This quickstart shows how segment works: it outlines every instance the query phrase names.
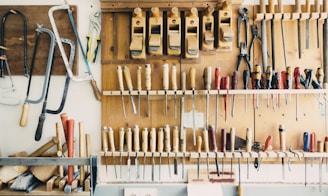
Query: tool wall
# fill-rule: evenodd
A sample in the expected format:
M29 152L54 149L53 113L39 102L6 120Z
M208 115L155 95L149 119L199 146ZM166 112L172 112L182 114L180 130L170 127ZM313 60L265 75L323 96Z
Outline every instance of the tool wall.
M215 164L215 157L226 159L234 158L234 164L240 159L245 164L249 157L264 157L263 163L281 164L281 158L301 156L326 157L327 153L314 153L320 151L326 135L326 90L322 88L321 78L316 79L316 75L323 77L323 73L316 74L317 68L324 69L322 62L323 40L323 22L328 18L322 4L319 10L313 2L308 8L305 4L300 6L285 4L279 7L275 1L260 1L261 5L244 5L236 1L198 1L194 2L182 1L160 1L156 4L145 1L139 2L125 1L121 3L102 0L101 4L102 10L102 86L103 90L102 105L102 125L107 127L102 130L102 164L109 165L118 164L123 155L124 163L132 157L145 158L147 164L151 164L153 155L157 164L163 155L163 163L175 156L186 158L186 164L195 165L199 156L203 160L210 159L210 164ZM303 139L304 132L315 133L317 142L312 141L314 148L312 153L303 151L304 144ZM164 150L158 150L157 144L162 127L168 134L164 139ZM251 132L252 150L247 150L247 131ZM136 124L139 131L140 141L134 141ZM265 80L272 74L278 83L270 83ZM216 142L207 139L213 129ZM245 72L249 81L246 86L243 81ZM143 134L149 134L147 142L142 141ZM148 146L135 149L135 143ZM156 135L157 143L151 142ZM196 173L189 172L193 177L197 177ZM175 129L179 133L176 141ZM236 147L230 147L233 141ZM285 78L290 73L291 79ZM197 138L201 145L197 146ZM113 138L109 137L112 130ZM255 149L253 143L258 144ZM226 132L228 137L223 137ZM294 161L299 164L304 162ZM151 136L153 130L155 136Z

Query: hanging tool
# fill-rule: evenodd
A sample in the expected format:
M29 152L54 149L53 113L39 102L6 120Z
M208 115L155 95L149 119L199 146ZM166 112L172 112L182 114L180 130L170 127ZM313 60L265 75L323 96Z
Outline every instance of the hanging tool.
M119 130L119 144L120 160L119 158L120 166L120 179L122 179L122 153L124 150L124 142L125 132L123 127L122 126Z
M184 125L184 117L183 119L184 111L184 102L185 96L184 98L186 87L186 72L182 72L181 77L181 89L183 93L182 94L180 108L180 148L183 155L181 158L182 172L182 177L184 180L184 170L186 146L186 131Z
M114 155L115 149L114 131L113 131L112 127L109 127L109 129L108 133L110 150L112 154L112 158L114 166L114 170L116 179L117 179L117 172L116 163L116 159Z
M177 155L179 151L179 130L177 126L174 126L173 131L173 133L172 138L173 136L172 145L172 150L174 154L175 152L174 163L174 174L177 175L178 175L178 166Z
M149 92L151 89L151 66L150 64L146 64L145 67L145 85L147 92L147 103L148 107L146 108L148 108L147 113L147 117L150 118L150 97L149 93L151 92Z
M125 119L126 118L125 105L124 100L124 96L123 94L124 90L123 77L123 73L122 68L119 64L119 66L117 66L117 73L119 85L120 92L122 99L122 108Z
M2 55L1 57L0 55L0 61L4 61L6 66L7 72L11 83L11 87L5 88L0 89L0 103L6 105L18 105L20 102L20 100L15 98L11 98L3 97L3 95L4 93L12 91L13 93L16 90L15 85L14 85L11 73L9 64L8 63L6 55Z
M66 70L72 80L75 81L79 82L84 81L90 81L90 83L93 89L94 94L97 100L101 101L101 93L97 86L96 82L93 76L82 45L76 26L72 12L67 2L67 0L65 0L65 4L63 5L54 6L49 9L48 14L50 21L56 40L58 46L64 63L66 68ZM60 10L67 10L70 22L74 32L74 34L77 40L87 71L87 75L83 77L77 77L73 75L72 70L69 66L69 62L62 43L60 37L55 21L54 16L54 12Z
M251 152L252 148L252 143L253 137L252 130L251 128L247 128L246 131L246 152ZM249 159L247 156L247 179L249 179Z
M132 93L133 89L132 81L130 71L128 67L129 66L125 66L124 65L123 70L125 81L127 85L128 90L130 95L131 101L132 106L134 114L138 114L137 113L134 100Z
M37 104L44 100L46 93L46 89L48 86L49 81L49 77L51 73L51 70L53 57L55 45L55 38L53 34L49 29L45 28L38 24L37 26L36 33L36 37L34 51L33 53L31 67L30 66L31 71L30 72L28 85L27 89L26 98L24 102L23 107L22 113L20 121L20 126L25 127L27 124L27 117L29 108L29 104ZM30 87L31 87L32 77L34 67L34 63L36 56L39 40L40 34L42 34L43 33L47 33L50 38L50 43L48 57L43 86L41 95L38 99L34 100L29 99Z
M285 38L284 27L284 19L282 16L280 24L281 24L282 42L283 44L284 59L285 67L287 67L287 61L286 46ZM283 14L283 7L282 0L278 0L278 12L282 14Z
M272 87L272 68L271 66L267 66L266 73L266 89L271 89ZM267 93L267 109L269 106L269 96ZM274 103L272 103L273 107L274 110ZM273 94L272 97L273 99Z
M207 128L204 128L203 131L203 135L204 149L205 153L206 151L207 156L206 161L207 169L207 173L208 179L210 179L209 164L209 143L208 132Z
M142 142L141 149L144 154L143 167L143 178L145 181L145 173L146 167L145 169L146 163L146 154L148 150L148 128L143 128L141 135L142 135Z
M230 131L230 152L234 153L235 147L235 128L231 128ZM232 179L232 175L233 163L232 165L233 161L233 157L232 156L230 163L230 175Z
M152 181L156 180L154 178L154 169L155 163L154 154L156 150L156 128L151 128L150 133L150 137L149 135L150 141L149 140L150 148L150 152L152 153L151 166L151 177Z
M271 59L272 63L271 65L273 70L275 70L275 38L274 40L275 34L275 19L273 16L270 22L271 22ZM275 13L275 9L274 0L269 0L269 13L273 14ZM265 35L264 33L263 35Z
M68 157L73 157L74 151L74 122L76 122L72 119L68 119L70 120L67 120L67 130L68 136L67 145L68 153ZM68 176L67 180L67 184L70 185L71 185L72 181L73 181L73 177L74 167L73 165L69 165L68 167L67 176Z
M236 71L234 71L232 77L232 89L237 89L238 76L238 72ZM235 98L235 94L233 94L232 97L232 101L231 114L232 119L234 116L234 110Z
M170 132L170 128L169 125L165 125L164 128L164 149L166 153L167 151L168 158L167 156L168 162L168 167L169 177L171 180L171 176L170 161L170 157L171 145L170 140L171 142L170 136L171 138L170 134L171 136Z
M176 72L176 65L172 65L171 68L171 80L172 90L174 90L174 117L176 120L177 116L177 102L176 104L177 100L177 80L176 76L177 78L176 74L177 70Z
M249 38L249 20L248 16L249 10L247 7L240 7L238 13L239 11L238 22L237 30L238 36L237 34L238 43L238 47L241 47L241 28L242 22L245 22L245 33L246 37L244 41L245 41L247 47L248 43L247 45Z
M250 72L248 70L244 70L243 73L243 78L244 90L247 90L248 88L248 80L249 82ZM247 97L248 97L246 93L244 96L245 96L245 112L247 112L247 103L248 105Z
M28 56L27 37L27 21L26 17L22 12L18 10L17 10L14 9L10 10L4 14L1 20L1 24L0 43L0 56L5 55L5 48L4 50L5 44L5 25L8 17L13 14L21 16L23 23L23 46L24 54L23 58L24 64L24 76L27 77L29 76L28 65ZM4 61L0 61L0 77L4 77Z
M182 170L181 175L182 173L182 179L184 179L184 172L185 168L184 170L185 161L186 145L186 131L187 130L183 129L181 130L180 131L180 149L182 153L181 160Z
M125 135L126 133L126 150L128 154L127 165L127 180L130 180L131 163L131 159L130 155L132 151L132 133L131 128L127 128Z
M194 145L196 145L196 127L195 122L196 124L195 120L196 122L195 115L195 104L194 99L195 93L195 89L196 81L195 83L196 77L196 69L193 67L192 66L189 70L190 84L190 85L192 92L192 113L193 129L193 135Z
M286 71L286 84L285 88L288 89L292 89L292 70L290 66L287 66ZM286 105L288 105L288 103L290 95L289 94L285 95L287 96L286 99Z
M139 159L138 154L140 150L140 146L139 131L139 127L138 125L134 125L133 132L133 138L134 150L136 153L135 161L135 165L136 179L139 179L140 178L140 174Z
M300 60L302 56L302 40L301 42L302 37L301 22L301 7L300 0L295 0L295 8L294 12L298 14L299 14L299 16L297 20L298 36L298 54Z
M45 95L42 108L37 127L35 135L35 141L39 141L41 139L43 127L44 122L46 117L45 118L45 113L55 114L59 114L63 110L66 100L66 98L70 81L68 74L66 74L65 84L62 99L60 105L56 110L47 109L47 104L49 88L51 75L51 71L50 69L50 74L48 80L48 84ZM63 39L62 37L62 42L68 44L70 47L70 54L69 61L70 67L72 67L74 62L75 49L75 45L73 41L68 39ZM50 54L53 55L55 54Z
M140 119L140 96L142 88L142 84L141 80L143 79L141 79L142 73L142 68L143 67L139 66L137 68L137 82L138 98L138 116Z
M225 129L221 129L221 152L225 153L226 151L226 144L227 136L226 131ZM224 155L222 158L222 173L224 176Z
M317 19L316 22L317 38L317 48L321 47L320 46L320 30L319 32L320 27L319 23L319 19ZM320 13L320 0L314 0L314 8L315 6L314 11L316 13Z
M294 74L295 89L300 89L300 77L301 77L300 73L300 69L299 67L295 67L294 69L294 73L293 76ZM296 121L298 121L298 106L299 108L298 103L298 94L296 94Z
M163 71L163 81L162 79L163 84L163 88L165 92L165 114L167 117L167 106L168 108L167 99L167 92L169 88L169 67L167 63L164 63L162 67Z
M107 126L103 126L101 133L102 143L102 151L104 152L105 162L106 176L108 176L108 162L107 158L108 144L108 138L107 136L108 132L108 128Z
M209 110L210 91L211 87L212 77L212 67L205 67L204 71L203 72L204 89L207 90L206 97L206 129L208 128L208 124Z
M215 122L215 131L214 129L215 133L218 129L218 121L219 105L219 93L220 89L221 75L221 68L219 67L218 66L215 70L215 88L218 92L216 94L216 105Z
M197 169L197 179L200 179L200 163L201 151L202 141L202 137L200 136L197 137L196 151L198 154Z
M217 152L218 148L217 150L216 136L216 132L210 124L208 130L209 138L209 142L211 145L212 149L211 149L215 154L215 160L216 170L217 176L220 176L219 166Z
M305 40L306 40L305 44L306 42L306 49L309 49L309 44L310 40L309 42L310 32L310 18L307 18L306 21L306 30L305 34L306 38ZM311 10L311 7L310 0L306 0L305 3L306 10L305 12L310 14Z
M96 62L96 59L99 47L101 40L100 36L101 30L101 13L100 11L96 11L96 12L91 13L89 17L89 30L87 35L86 36L87 40L87 44L86 55L88 61L94 63Z
M227 110L228 94L230 93L228 93L230 86L230 77L222 77L221 79L220 88L224 90L227 90L227 94L222 95L224 96L224 101L225 117L225 121L227 121Z
M157 137L158 136L157 140L158 138L157 143L157 150L159 153L159 182L161 179L161 170L162 156L164 145L164 135L163 128L160 127L158 132L157 135L158 133Z
M310 147L310 136L308 132L304 132L303 135L303 151L308 152ZM307 158L308 157L304 156L304 162L305 170L305 174L304 178L305 176L304 182L305 188L307 185Z
M252 77L254 77L254 88L256 89L260 89L261 87L261 68L259 64L256 64L254 67L254 71ZM258 94L256 94L256 101L254 103L254 99L253 100L254 104L255 103L254 108L258 109Z
M262 43L261 47L262 51L262 58L263 70L266 70L267 64L267 41L266 34L267 36L266 29L266 20L264 17L261 21L261 33L263 37L262 38ZM260 13L266 14L266 9L265 0L260 0Z
M285 153L286 149L286 133L284 125L280 124L279 127L279 132L280 144L280 148L281 152ZM284 157L280 158L282 159L282 178L285 179L285 172L284 161Z

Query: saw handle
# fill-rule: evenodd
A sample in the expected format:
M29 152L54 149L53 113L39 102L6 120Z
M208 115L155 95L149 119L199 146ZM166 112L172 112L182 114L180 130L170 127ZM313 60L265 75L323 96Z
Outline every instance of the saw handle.
M45 118L45 113L42 112L39 117L39 121L37 127L35 135L35 141L39 141L41 139L43 128L44 123L46 116Z
M100 101L101 101L101 94L102 94L98 87L97 86L96 82L93 78L91 81L90 79L90 83L93 89L94 94L97 100Z
M28 103L24 103L23 105L22 112L20 120L20 125L21 127L25 127L27 124L27 117L29 108L29 104Z

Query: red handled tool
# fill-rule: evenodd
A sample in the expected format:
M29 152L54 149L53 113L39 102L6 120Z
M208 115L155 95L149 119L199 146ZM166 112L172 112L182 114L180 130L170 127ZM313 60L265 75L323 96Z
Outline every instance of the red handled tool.
M230 85L230 77L222 77L220 85L221 87L221 89L226 90L227 90L227 94L223 95L224 97L224 101L225 117L225 122L227 119L227 107L228 97Z

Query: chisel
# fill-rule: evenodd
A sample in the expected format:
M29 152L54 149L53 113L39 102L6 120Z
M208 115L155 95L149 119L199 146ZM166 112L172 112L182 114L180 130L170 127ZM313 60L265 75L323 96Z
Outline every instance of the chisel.
M146 159L146 154L148 150L148 128L143 128L141 135L142 137L141 149L144 154L143 167L143 179L145 180Z
M238 71L235 70L233 73L232 78L232 89L237 89L238 77ZM234 110L235 100L235 96L233 93L232 98L232 102L231 115L232 119L234 116Z
M142 88L142 77L141 79L142 75L142 67L140 66L138 66L137 71L137 82L138 98L138 116L140 119L140 96Z
M181 171L182 175L182 179L184 179L184 170L185 160L186 144L186 131L184 128L180 130L180 149L182 153L183 154L181 158L182 172Z
M122 106L124 117L126 118L125 106L124 101L124 97L123 92L124 90L123 77L122 67L121 66L117 66L117 73L119 85L119 87L122 99Z
M177 100L177 86L176 65L172 65L171 70L171 80L172 90L174 90L174 117L176 120L177 116L177 102L176 104Z
M266 89L271 89L272 87L271 82L272 84L272 68L271 66L267 66L266 73L265 72L266 76ZM269 94L267 94L267 109L269 106ZM274 110L274 105L276 104L272 103L272 105Z
M127 165L128 170L127 173L127 179L130 180L131 163L130 153L132 152L132 133L131 128L127 128L126 133L126 150L128 154Z
M180 111L180 148L183 155L181 158L182 172L182 177L184 180L184 167L186 147L186 131L184 127L184 117L183 119L184 111L184 96L186 88L186 73L184 72L182 72L181 83L181 89L183 92L183 94L181 98Z
M247 90L248 88L249 76L250 74L248 70L244 70L243 72L243 76L244 90ZM248 97L246 93L244 96L245 96L245 112L247 112L247 103L248 105L247 97Z
M133 138L134 150L136 154L135 161L135 169L136 179L139 179L140 177L140 176L139 159L138 154L140 150L140 145L139 132L140 130L138 125L135 125L133 129Z
M208 132L207 128L204 128L203 131L203 135L204 149L205 153L206 151L207 156L206 161L207 169L207 173L208 179L210 179L209 164L209 145Z
M227 108L228 102L227 104L228 100L228 91L230 87L230 77L222 77L221 79L220 88L224 90L227 90L227 94L225 94L223 95L224 99L224 103L225 117L225 121L227 121Z
M251 128L247 128L246 131L246 152L251 152L252 148L252 144L253 136L252 130ZM247 179L249 179L249 159L247 156Z
M131 100L132 107L133 109L133 113L136 114L137 114L137 113L134 100L132 93L133 89L132 81L130 71L128 67L129 66L124 66L123 70L124 76L127 86L127 88L128 88Z
M230 150L233 154L234 153L235 147L235 128L231 128L230 131ZM233 163L232 165L233 161L233 158L231 158L230 167L230 176L232 179L232 175Z
M295 67L294 70L293 76L294 74L295 89L300 89L300 69L299 67ZM299 97L297 93L296 95L296 121L298 121L298 97Z
M110 150L112 153L112 157L114 166L114 170L116 179L117 179L117 172L116 163L116 159L114 155L115 149L114 136L114 132L112 128L113 127L109 127L108 135L109 141Z
M211 88L212 74L212 67L205 67L205 68L203 72L203 77L204 87L206 91L207 89L206 98L206 129L208 129L208 125L209 111L209 106L210 92L209 92Z
M264 17L262 21L261 19L261 28L262 42L261 46L262 52L262 58L263 70L266 70L267 64L267 41L266 34L267 36L266 29L266 20ZM266 9L265 0L260 0L260 13L266 14Z
M271 55L272 65L272 69L275 70L275 38L274 40L275 32L275 26L274 22L275 24L275 19L273 16L270 22L271 22ZM275 9L274 0L269 0L269 13L273 14L275 13ZM264 34L263 36L265 36Z
M286 150L286 133L284 125L280 124L279 127L279 132L280 144L280 148L281 152L285 152ZM282 178L285 179L285 172L284 161L284 157L280 158L282 159Z
M179 151L179 131L178 126L174 126L172 135L173 133L172 137L173 137L172 143L173 141L172 146L172 150L174 154L175 152L174 163L174 174L177 175L178 175L178 166L177 155Z
M166 153L167 151L168 158L167 156L168 162L168 167L169 177L171 180L171 176L170 161L170 157L171 145L170 140L171 142L170 136L171 138L170 134L171 136L170 132L170 128L169 125L165 125L164 128L164 149Z
M150 143L149 141L150 145L150 150L152 154L151 165L151 178L153 182L154 180L154 164L155 166L154 154L156 150L156 128L151 128L150 133Z
M164 63L162 67L163 71L163 78L162 80L163 84L163 88L165 92L165 114L167 117L167 109L168 105L167 100L167 92L169 88L169 67L167 63Z
M309 45L310 29L310 18L307 18L306 21L306 49L309 49ZM310 0L306 0L305 3L306 10L305 12L310 14L311 7Z
M108 130L107 126L103 126L101 133L102 141L102 150L104 153L106 169L106 174L108 177L108 163L107 159L108 143L108 139L107 134L108 136Z
M200 179L200 163L201 151L202 141L202 137L200 136L197 137L196 147L196 151L198 154L197 169L197 179Z
M148 105L147 113L147 117L150 118L150 97L149 92L151 89L151 66L150 64L146 64L145 67L145 85L147 92L147 107Z
M120 160L119 158L120 166L120 179L122 179L122 153L124 150L124 138L125 134L124 129L122 126L119 130L119 144Z
M195 119L195 105L194 98L195 88L196 82L195 84L196 73L196 69L193 67L192 66L189 70L190 84L190 85L192 92L192 113L193 133L193 137L194 145L196 145L196 127L195 122L196 124Z
M221 129L221 152L225 153L226 151L226 131L225 129ZM222 173L224 176L224 155L222 158Z
M219 105L219 94L221 78L221 68L219 67L218 66L215 70L215 89L219 91L216 94L216 105L215 122L215 131L214 129L215 133L218 129L218 121Z
M261 87L261 68L259 64L256 64L254 67L254 71L253 75L255 83L254 88L256 89L260 89ZM259 105L258 102L258 94L256 94L256 102L255 107L257 110Z
M163 128L159 128L159 130L157 134L158 138L157 136L157 150L159 153L159 182L161 179L161 168L162 158L162 154L164 146L164 135Z
M302 35L301 24L301 7L300 0L295 0L295 13L299 13L299 18L297 20L298 36L298 54L300 60L302 56L302 43L301 39Z
M215 154L215 160L216 170L217 176L220 176L219 166L217 154L217 149L216 136L216 132L210 124L209 126L209 130L208 128L209 136L209 144L211 144L211 149L209 150L212 150Z
M320 157L319 160L319 190L321 193L322 189L322 167L323 157ZM322 141L318 141L317 144L317 150L319 153L323 153L324 151L324 142Z
M291 89L292 87L292 71L290 66L287 66L286 69L286 89ZM285 95L287 96L286 100L286 104L287 106L290 98L290 94Z
M317 48L321 47L320 46L320 34L319 30L320 28L319 23L319 19L316 20L317 34ZM314 0L314 8L315 6L314 12L319 13L320 13L320 0Z

